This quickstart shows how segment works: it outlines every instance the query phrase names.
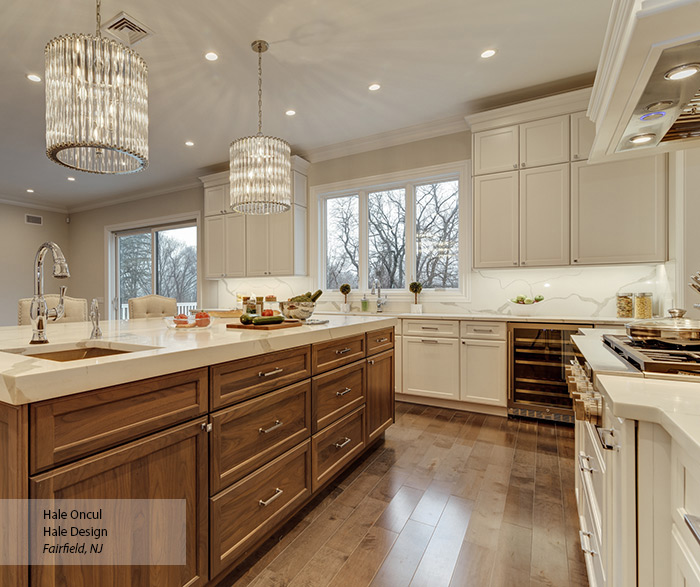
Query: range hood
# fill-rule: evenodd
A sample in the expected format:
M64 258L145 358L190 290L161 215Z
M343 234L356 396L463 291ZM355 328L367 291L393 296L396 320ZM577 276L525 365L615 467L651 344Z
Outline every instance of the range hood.
M613 0L611 15L587 114L596 125L596 135L589 158L591 162L648 155L660 152L700 147L700 0Z

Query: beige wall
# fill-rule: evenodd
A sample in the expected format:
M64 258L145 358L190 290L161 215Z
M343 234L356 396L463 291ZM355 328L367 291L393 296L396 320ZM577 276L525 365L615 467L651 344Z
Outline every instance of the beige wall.
M419 168L469 159L471 155L471 132L465 131L442 136L328 160L312 164L309 171L308 180L309 186L313 186Z
M32 296L34 287L33 268L35 255L40 245L46 241L54 241L61 247L68 260L71 271L73 267L70 263L69 226L65 221L67 214L0 203L0 326L17 325L17 299ZM45 291L57 293L60 285L67 285L69 289L69 296L72 292L71 280L56 280L51 275L51 265L49 262L45 276ZM43 226L25 224L26 213L43 216Z
M106 298L108 294L105 290L105 226L133 223L137 227L141 221L181 214L200 212L200 236L202 231L203 211L203 188L191 188L186 190L177 192L71 214L70 233L70 246L71 256L68 260L71 270L72 294L77 297L94 298ZM203 280L206 295L210 284Z

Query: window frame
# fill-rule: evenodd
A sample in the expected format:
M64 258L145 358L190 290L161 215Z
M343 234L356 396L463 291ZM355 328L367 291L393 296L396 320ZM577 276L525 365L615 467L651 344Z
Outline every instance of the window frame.
M416 227L415 222L415 187L434 182L456 180L459 186L459 287L452 289L424 289L421 295L422 301L468 302L470 298L471 236L471 193L470 160L452 163L328 184L311 186L311 201L316 204L317 217L311 226L316 228L317 238L311 235L311 242L317 245L316 255L315 287L322 289L326 288L326 202L331 199L359 195L359 287L350 294L349 299L357 301L372 289L368 279L368 194L377 191L401 188L406 189L406 249L405 268L406 282L404 288L381 291L392 301L413 301L414 295L408 291L408 284L415 280ZM329 301L343 300L343 295L336 291L327 291L323 297Z

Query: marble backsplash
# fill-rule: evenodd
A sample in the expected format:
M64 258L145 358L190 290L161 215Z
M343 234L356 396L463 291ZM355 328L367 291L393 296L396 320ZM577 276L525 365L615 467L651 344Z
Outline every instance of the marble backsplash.
M673 305L672 281L668 278L666 265L637 265L584 267L530 268L473 271L470 275L470 301L459 301L452 297L450 301L431 300L429 292L422 294L419 299L425 313L511 313L508 300L518 295L530 296L543 295L546 299L538 309L538 314L550 316L612 317L616 315L616 293L621 291L630 292L652 292L654 296L654 314L662 314ZM309 277L270 278L221 279L218 286L218 306L224 308L235 307L237 292L260 295L275 294L280 301L302 292L315 289L314 279ZM340 294L324 295L317 310L338 311L342 300ZM385 312L401 313L410 311L410 300L403 296L401 300L390 300L385 306ZM360 300L364 292L353 291L350 297L352 311L361 311ZM370 310L374 311L376 304L371 300Z

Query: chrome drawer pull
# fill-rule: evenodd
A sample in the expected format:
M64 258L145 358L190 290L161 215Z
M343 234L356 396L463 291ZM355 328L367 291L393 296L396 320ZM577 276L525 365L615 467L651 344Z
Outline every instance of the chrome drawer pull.
M266 377L277 374L283 372L283 368L275 368L275 369L269 372L259 372L258 375L260 377Z
M279 420L275 420L275 421L274 425L267 429L259 428L259 433L266 434L282 426L283 422Z
M345 395L351 391L351 388L346 387L343 391L340 391L336 392L336 396L341 397Z
M590 539L592 535L590 532L586 532L579 530L580 541L581 543L581 548L584 554L588 554L595 557L598 553L590 548ZM589 548L584 547L584 537L588 537Z
M692 515L686 513L684 516L685 521L695 538L698 543L700 543L700 517Z
M283 492L284 491L279 488L275 488L275 493L273 496L266 500L259 500L259 505L262 506L267 506L280 496Z
M431 327L421 326L421 329L426 330L431 330L436 331L440 329L437 327Z
M339 355L346 353L351 351L351 348L346 347L346 348L340 350L336 350L335 353Z
M421 339L422 344L423 343L438 344L438 341L433 339Z
M334 446L338 449L340 449L347 445L347 444L351 442L351 439L348 437L344 437L344 439L340 442L335 443Z
M381 343L385 342L389 340L388 338L384 337L385 338L376 339L375 342L377 343Z
M474 332L483 333L493 333L493 329L482 329L474 328L473 330Z
M614 441L614 430L611 428L600 428L596 426L595 428L602 447L603 449L608 450L614 450L618 447L614 443L606 442L604 436L609 435Z
M372 359L370 359L369 361L368 359L368 364L370 365L374 365L375 363L376 362Z
M589 467L584 464L584 461L590 461L591 457L586 455L579 454L578 458L579 460L579 466L581 471L586 471L592 473L599 471L593 467Z

